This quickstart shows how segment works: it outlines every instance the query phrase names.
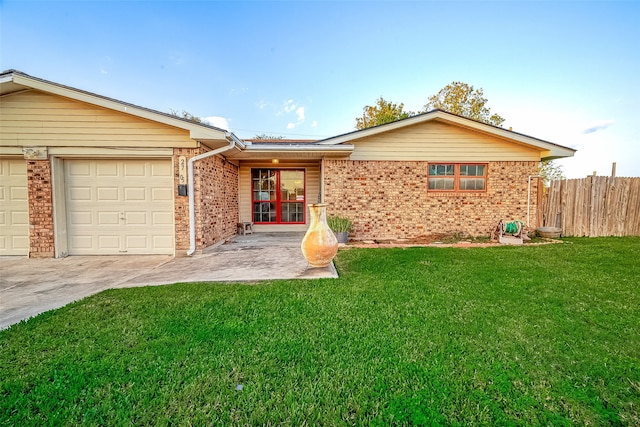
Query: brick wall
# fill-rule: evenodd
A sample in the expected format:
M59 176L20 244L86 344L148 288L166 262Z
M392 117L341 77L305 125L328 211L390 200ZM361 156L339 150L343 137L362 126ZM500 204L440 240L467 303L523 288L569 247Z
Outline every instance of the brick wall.
M174 211L175 233L175 239L176 255L185 255L179 251L185 251L189 249L189 209L188 196L178 196L179 170L179 157L184 155L187 161L191 158L201 153L201 149L181 149L175 148L173 156L174 174ZM197 204L197 193L196 195L196 206Z
M52 185L51 176L51 164L49 160L27 160L27 166L29 209L29 223L30 245L29 256L33 258L48 258L54 256L54 236L53 213Z
M238 167L224 160L219 156L213 156L196 162L194 173L195 177L194 186L195 205L196 209L196 249L200 250L234 235L239 217L238 198ZM203 149L174 149L175 237L177 251L185 251L189 249L189 212L188 197L178 195L177 188L179 180L179 156L185 156L187 161L192 157L204 153Z
M367 161L325 160L325 202L329 204L328 213L348 216L355 222L351 237L357 239L382 239L411 238L439 233L460 233L473 236L488 235L500 219L510 221L518 219L526 223L527 211L527 182L529 176L537 174L537 162L488 162L487 192L473 193L427 192L427 162L415 161ZM530 213L530 221L533 226L536 222L537 180L533 179Z
M238 167L218 156L214 156L202 160L198 165L197 170L196 190L199 194L198 209L198 224L200 224L198 238L199 243L198 248L207 247L236 234L239 217L238 190Z

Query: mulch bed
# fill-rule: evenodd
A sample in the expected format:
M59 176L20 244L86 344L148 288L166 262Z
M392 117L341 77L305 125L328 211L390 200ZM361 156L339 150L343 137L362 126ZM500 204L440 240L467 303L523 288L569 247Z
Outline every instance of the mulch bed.
M352 247L359 248L370 248L375 247L386 248L426 246L433 247L485 247L502 246L497 240L491 240L475 241L472 239L465 239L458 236L447 234L431 234L408 239L385 239L361 240L351 240L345 245L341 245L342 248L348 248ZM561 243L563 241L545 238L538 238L533 241L524 241L524 245L537 245L555 243Z

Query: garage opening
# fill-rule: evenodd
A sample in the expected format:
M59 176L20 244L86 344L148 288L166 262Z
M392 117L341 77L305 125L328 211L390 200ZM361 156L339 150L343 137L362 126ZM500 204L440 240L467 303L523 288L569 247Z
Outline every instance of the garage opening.
M66 223L68 238L68 255L174 254L174 213L173 190L173 168L171 159L137 160L64 160L65 184Z

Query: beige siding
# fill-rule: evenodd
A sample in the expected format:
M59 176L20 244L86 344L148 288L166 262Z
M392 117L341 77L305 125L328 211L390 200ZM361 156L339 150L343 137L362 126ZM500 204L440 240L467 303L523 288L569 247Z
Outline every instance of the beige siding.
M281 161L278 165L274 165L270 162L258 161L242 161L240 164L239 189L240 221L252 221L251 196L251 168L278 169L304 169L306 182L306 203L317 203L319 198L320 190L320 163L316 161L311 162L297 161ZM310 219L307 208L306 225L260 225L254 226L255 232L292 231L306 231Z
M355 149L349 160L405 160L410 161L414 160L435 162L442 161L540 161L540 155L539 150L528 147L477 132L464 129L457 126L435 121L429 122L403 128L354 141Z
M0 146L70 146L151 147L193 147L195 142L189 138L189 131L173 127L104 108L33 90L0 98Z

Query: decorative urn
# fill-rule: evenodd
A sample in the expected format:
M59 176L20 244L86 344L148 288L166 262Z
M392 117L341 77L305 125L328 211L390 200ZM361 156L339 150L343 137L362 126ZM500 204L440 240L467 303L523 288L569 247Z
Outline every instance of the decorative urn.
M338 242L333 232L327 224L326 217L326 210L327 204L308 204L311 217L311 221L308 229L301 243L301 251L311 267L325 267L329 265L336 254L338 249Z

